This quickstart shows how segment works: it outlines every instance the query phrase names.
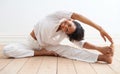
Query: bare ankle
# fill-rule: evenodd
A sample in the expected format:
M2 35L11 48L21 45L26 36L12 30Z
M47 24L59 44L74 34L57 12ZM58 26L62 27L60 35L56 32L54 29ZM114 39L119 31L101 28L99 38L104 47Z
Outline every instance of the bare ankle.
M99 55L98 60L99 61L103 61L109 64L113 63L112 62L112 57L108 55Z

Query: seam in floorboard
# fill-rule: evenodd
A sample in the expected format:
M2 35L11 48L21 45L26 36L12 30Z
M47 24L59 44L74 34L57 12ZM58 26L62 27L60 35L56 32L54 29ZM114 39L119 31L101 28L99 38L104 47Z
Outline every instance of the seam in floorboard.
M45 56L39 56L42 57L41 62L36 73L37 74L39 74L39 70L41 66L41 65L43 62Z
M56 68L56 74L58 74L58 55L57 57Z
M108 65L113 71L115 74L119 74L109 65ZM119 61L116 57L115 59L112 59L118 61L119 63L120 59Z
M78 74L77 71L76 67L74 63L74 61L75 61L77 60L72 60L73 64L76 74Z
M116 74L118 73L113 69L111 68L112 67L108 65L108 68L109 66L111 70Z
M14 60L12 59L11 61L2 68L1 67L0 72L2 70L9 64Z
M97 74L96 70L94 68L91 64L90 62L89 64L91 67L95 72Z
M113 70L111 66L107 65L112 71L116 74L115 70L114 69Z
M27 59L20 69L18 70L17 74L19 73L24 66L30 59L31 58L27 58Z

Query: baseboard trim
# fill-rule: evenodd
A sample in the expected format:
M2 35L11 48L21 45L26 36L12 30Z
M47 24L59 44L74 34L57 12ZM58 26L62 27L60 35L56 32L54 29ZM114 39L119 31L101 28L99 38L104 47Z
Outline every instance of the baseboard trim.
M13 35L15 36L8 35L6 36L0 36L0 44L3 44L1 45L11 43L21 42L25 42L26 38L26 36L21 36Z
M26 41L27 37L28 36L22 35L18 36L20 35L8 35L4 36L6 35L1 35L0 38L0 44L4 45L2 44L14 43L18 42L23 43ZM86 40L91 41L91 42L96 44L98 43L99 45L99 43L102 44L105 42L103 40L100 36L99 38L95 37L89 37L91 36L87 37L86 36ZM113 39L115 43L116 44L120 44L119 38L120 40L120 35L114 35ZM97 43L96 43L96 42L97 42Z

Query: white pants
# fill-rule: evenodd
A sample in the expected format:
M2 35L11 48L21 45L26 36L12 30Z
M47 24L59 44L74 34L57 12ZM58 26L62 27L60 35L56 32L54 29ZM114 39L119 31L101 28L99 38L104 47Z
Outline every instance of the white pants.
M76 48L65 45L58 45L54 46L47 46L46 49L50 51L54 51L61 56L71 59L83 61L88 62L96 62L99 54L96 54L89 51L85 50L81 48L81 49ZM39 50L42 48L37 44L39 43L35 40L30 36L29 37L27 41L27 43L15 43L6 45L3 49L4 56L5 55L9 57L20 58L25 57L34 56L34 50Z

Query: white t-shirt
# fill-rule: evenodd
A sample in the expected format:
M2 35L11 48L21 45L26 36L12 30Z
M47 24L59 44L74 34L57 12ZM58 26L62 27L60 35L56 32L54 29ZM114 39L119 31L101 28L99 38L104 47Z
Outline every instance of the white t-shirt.
M56 12L47 16L43 19L38 22L40 23L37 23L34 27L34 29L35 35L39 44L39 45L45 47L43 46L53 45L57 45L66 37L68 36L63 32L61 31L56 32L60 24L60 22L63 18L67 19L71 19L72 13L72 12L63 11L59 11L57 12Z

